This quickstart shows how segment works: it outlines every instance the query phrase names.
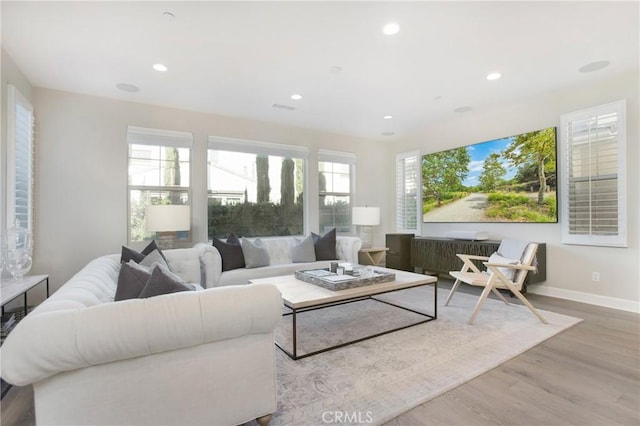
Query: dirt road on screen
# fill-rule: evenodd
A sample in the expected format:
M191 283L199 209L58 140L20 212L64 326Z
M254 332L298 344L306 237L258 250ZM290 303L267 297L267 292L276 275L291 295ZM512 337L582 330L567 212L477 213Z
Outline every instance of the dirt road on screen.
M472 193L466 197L441 207L435 209L423 215L423 222L486 222L490 219L485 216L485 211L487 207L487 195L480 193Z

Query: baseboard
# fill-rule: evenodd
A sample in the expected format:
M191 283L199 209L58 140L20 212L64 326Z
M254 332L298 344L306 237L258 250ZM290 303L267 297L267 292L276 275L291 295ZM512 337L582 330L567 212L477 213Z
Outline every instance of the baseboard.
M529 285L526 290L533 294L548 296L580 302L610 308L632 312L636 313L640 313L640 302L624 299L610 297L575 291L551 287L544 285Z

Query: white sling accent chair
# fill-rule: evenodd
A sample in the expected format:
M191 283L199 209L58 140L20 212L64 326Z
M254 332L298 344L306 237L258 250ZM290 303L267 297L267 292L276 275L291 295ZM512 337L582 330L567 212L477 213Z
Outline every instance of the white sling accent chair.
M460 254L456 255L464 262L460 271L450 271L449 274L456 279L444 306L448 305L452 297L462 282L474 286L485 287L467 324L473 324L480 308L491 291L508 305L507 299L497 289L508 289L545 324L549 323L524 296L521 291L528 272L537 270L534 264L538 244L511 240L503 240L497 252L490 257ZM487 268L486 272L481 271L471 260L481 260Z

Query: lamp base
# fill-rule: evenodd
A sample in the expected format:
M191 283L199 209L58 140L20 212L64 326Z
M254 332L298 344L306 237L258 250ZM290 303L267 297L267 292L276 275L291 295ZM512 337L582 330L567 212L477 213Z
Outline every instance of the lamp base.
M168 231L164 232L157 232L157 243L158 247L162 250L171 249L175 248L177 240L177 233L174 231Z
M371 226L361 226L360 229L360 236L362 243L362 248L372 248L373 244L373 231Z

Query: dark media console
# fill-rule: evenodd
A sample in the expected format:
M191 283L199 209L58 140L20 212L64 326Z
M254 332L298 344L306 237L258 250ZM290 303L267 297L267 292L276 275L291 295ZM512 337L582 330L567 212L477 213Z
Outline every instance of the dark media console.
M411 239L411 256L413 268L422 269L424 273L439 274L447 274L451 271L460 270L463 263L455 254L465 254L483 256L489 256L497 251L501 241L491 240L462 240L446 238L426 237L416 237ZM537 254L537 273L531 272L527 274L525 285L539 283L546 280L546 243L539 243ZM484 264L476 263L479 268L484 269Z

